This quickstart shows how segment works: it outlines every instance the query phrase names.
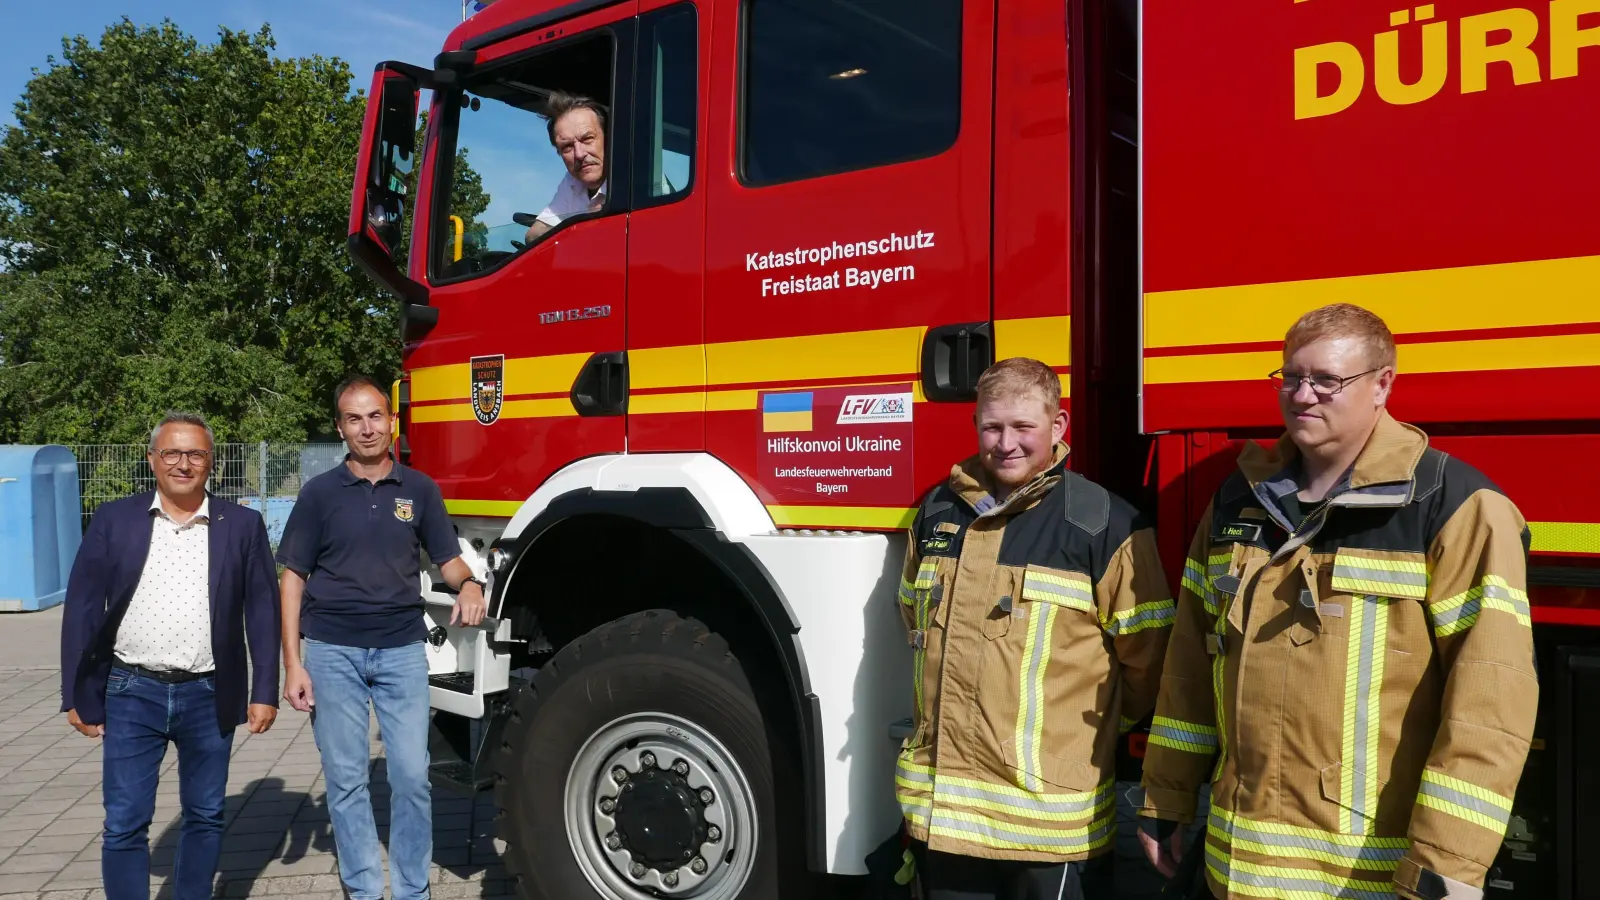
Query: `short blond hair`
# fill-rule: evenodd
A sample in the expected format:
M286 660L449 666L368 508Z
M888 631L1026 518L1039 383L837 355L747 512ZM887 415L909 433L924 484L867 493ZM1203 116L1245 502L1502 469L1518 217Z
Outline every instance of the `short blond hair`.
M1050 367L1036 359L1021 357L1015 357L1002 360L989 367L980 377L977 384L977 401L981 404L987 400L1016 397L1026 394L1038 395L1049 411L1059 410L1061 398L1061 387L1059 377Z
M1357 339L1363 346L1369 365L1380 368L1396 366L1396 347L1392 333L1384 321L1374 313L1357 305L1346 303L1334 303L1307 312L1292 325L1285 336L1284 354L1286 358L1302 347L1316 341L1349 338Z

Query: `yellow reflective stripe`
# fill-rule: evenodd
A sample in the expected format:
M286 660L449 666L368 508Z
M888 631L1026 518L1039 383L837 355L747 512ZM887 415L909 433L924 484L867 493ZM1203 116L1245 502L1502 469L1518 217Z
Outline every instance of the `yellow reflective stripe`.
M929 793L933 783L933 768L912 763L902 756L897 759L895 780L896 784L896 796L906 820L925 826L932 808L932 799Z
M1214 593L1211 588L1203 567L1192 559L1186 559L1185 567L1181 579L1181 585L1201 600L1206 611L1213 616L1217 614L1217 606Z
M1430 769L1424 769L1418 797L1419 804L1478 825L1503 838L1512 810L1511 799L1490 790Z
M1091 583L1084 577L1065 577L1029 568L1025 571L1022 598L1029 601L1044 602L1088 612L1094 612L1094 602Z
M924 673L926 658L926 638L928 614L927 591L918 589L913 604L913 612L915 629L923 634L923 638L914 645L914 661L913 679L915 707L919 721L928 722L929 718L925 704ZM919 571L918 585L922 580Z
M1045 673L1050 659L1053 629L1057 608L1052 602L1026 608L1029 621L1019 674L1019 704L1014 738L1019 764L1016 775L1020 786L1030 791L1042 791L1043 784L1037 774L1042 768L1041 760L1045 698L1044 693Z
M1217 729L1213 727L1157 715L1153 720L1148 741L1154 745L1198 754L1209 755L1218 749Z
M1483 610L1490 609L1511 615L1520 624L1531 629L1531 610L1525 591L1512 586L1501 577L1491 574L1484 576L1480 584L1445 600L1430 604L1428 608L1436 636L1444 637L1470 629L1478 620Z
M1114 613L1104 625L1104 630L1113 636L1124 636L1153 628L1168 627L1174 623L1176 616L1176 603L1170 599L1139 604L1131 609Z
M1315 828L1279 823L1260 822L1234 813L1220 806L1212 806L1212 817L1221 820L1230 828L1241 828L1281 835L1299 837L1307 840L1323 841L1347 847L1404 848L1410 846L1409 838L1393 837L1360 836L1334 833Z
M995 794L1025 800L1036 800L1048 803L1066 803L1081 802L1098 796L1109 788L1114 782L1107 782L1090 791L1070 793L1035 792L1000 783L994 783L967 778L944 775L939 775L937 779L939 783L965 787L979 788ZM934 771L928 767L913 767L918 771L931 775Z
M1336 555L1332 578L1332 586L1335 590L1353 594L1366 594L1422 600L1426 599L1429 576L1426 562L1416 561L1373 558L1341 550Z
M926 826L932 809L932 803L931 799L897 791L895 796L901 807L903 815L906 819L920 825Z
M1442 637L1452 635L1471 628L1476 622L1481 611L1483 590L1481 586L1477 586L1443 601L1429 605L1429 613L1432 620L1435 636Z
M925 590L931 588L937 580L937 560L925 561L920 563L913 587L919 590Z
M1337 898L1341 900L1393 900L1395 893L1392 877L1381 880L1358 879L1325 873L1314 869L1260 865L1235 860L1207 841L1207 868L1215 879L1233 894L1273 898L1277 900L1319 900L1323 898Z
M1058 854L1070 854L1095 850L1108 844L1115 835L1115 812L1077 828L1067 829L1036 827L998 821L978 813L941 809L933 813L929 827L930 834L966 841L999 850L1018 850Z
M1227 841L1231 846L1271 857L1309 859L1349 868L1393 872L1411 845L1409 839L1343 835L1270 823L1259 823L1240 817L1236 819L1214 806L1207 827L1209 834Z
M1217 758L1212 777L1213 784L1220 779L1227 755L1225 688L1225 673L1226 653L1218 653L1212 658L1214 705L1213 713L1216 723L1218 741ZM1226 635L1227 622L1220 604L1213 632L1219 635Z
M1119 734L1127 734L1138 724L1137 720L1131 719L1126 716L1119 716Z
M1482 605L1484 609L1496 609L1512 615L1522 625L1531 627L1531 609L1526 592L1513 586L1497 575L1487 574L1482 580L1483 592Z
M1005 793L986 783L958 784L940 777L935 785L934 800L941 805L960 806L1049 823L1081 822L1100 814L1113 805L1115 800L1112 783L1103 784L1097 791L1067 800L1046 800L1040 795L1021 798Z
M916 597L916 589L913 583L901 579L899 590L899 598L902 603L909 606L915 603Z
M1377 778L1381 712L1379 708L1387 640L1389 598L1368 595L1354 598L1351 604L1343 714L1339 822L1341 831L1350 834L1365 834L1377 805Z

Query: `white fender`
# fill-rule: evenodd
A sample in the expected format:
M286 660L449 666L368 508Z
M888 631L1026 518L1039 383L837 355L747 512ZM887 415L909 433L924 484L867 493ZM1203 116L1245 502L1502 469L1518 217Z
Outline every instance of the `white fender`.
M730 467L706 453L604 455L580 460L558 471L523 504L504 529L506 539L518 538L555 499L574 490L633 491L648 487L680 487L689 490L721 534L749 548L770 574L800 628L798 636L809 685L819 702L821 734L820 773L824 780L826 869L835 874L865 874L864 857L893 834L902 815L894 798L894 758L899 745L889 737L890 725L912 714L911 658L896 601L905 536L874 533L806 533L778 530L757 495Z
M505 538L515 538L558 497L569 492L586 488L608 491L635 491L641 488L680 487L689 490L711 519L716 529L732 539L754 534L768 534L775 531L774 523L757 496L733 470L711 455L702 453L673 453L596 456L577 461L555 473L519 508L506 527Z

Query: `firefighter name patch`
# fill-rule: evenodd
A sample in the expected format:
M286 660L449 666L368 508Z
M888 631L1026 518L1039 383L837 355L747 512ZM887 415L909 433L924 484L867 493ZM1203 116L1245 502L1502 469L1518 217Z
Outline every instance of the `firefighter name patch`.
M1256 523L1240 522L1218 523L1212 538L1213 543L1244 543L1249 544L1257 542L1260 538L1262 533L1262 526Z
M471 357L470 362L471 394L473 411L478 421L484 425L493 424L498 418L503 407L504 393L504 354L491 356Z
M397 520L404 522L411 522L414 517L414 507L412 499L406 499L396 498L394 502L394 515Z

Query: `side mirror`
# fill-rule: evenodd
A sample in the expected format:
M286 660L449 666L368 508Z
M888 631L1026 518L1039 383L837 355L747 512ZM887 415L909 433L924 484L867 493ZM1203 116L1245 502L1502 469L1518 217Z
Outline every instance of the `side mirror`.
M418 169L415 144L418 92L426 70L399 63L387 62L377 65L368 97L348 224L347 244L353 258L378 284L395 293L405 304L407 339L415 338L413 320L425 321L423 332L437 320L437 311L427 307L427 288L404 274L395 260L403 239L405 220Z

